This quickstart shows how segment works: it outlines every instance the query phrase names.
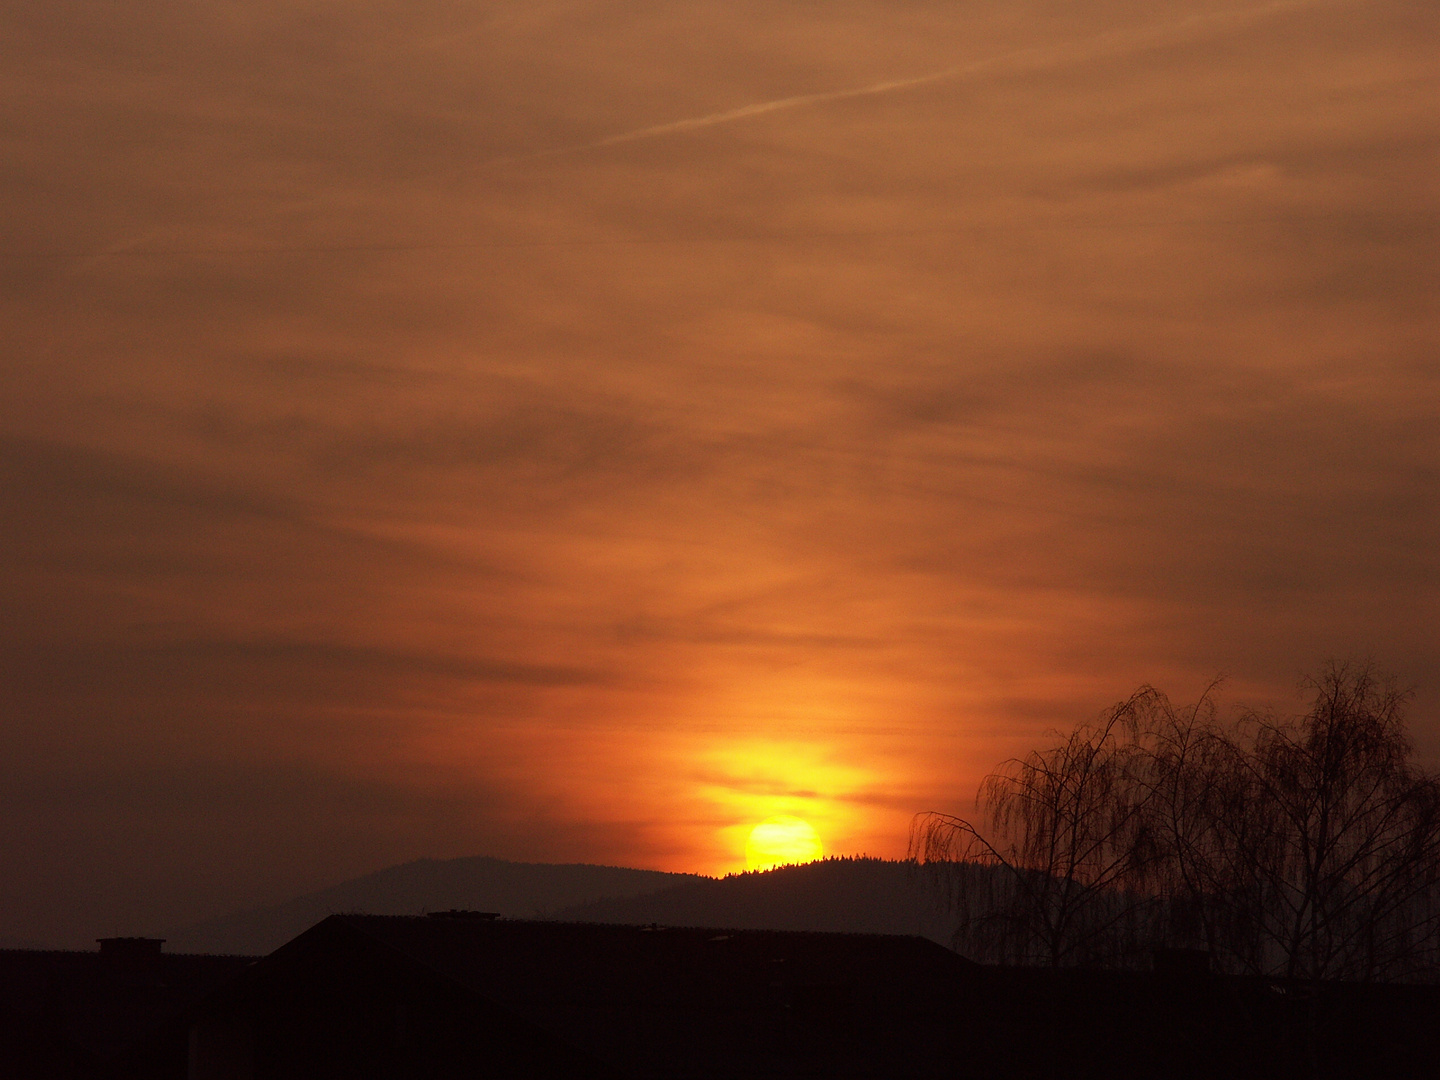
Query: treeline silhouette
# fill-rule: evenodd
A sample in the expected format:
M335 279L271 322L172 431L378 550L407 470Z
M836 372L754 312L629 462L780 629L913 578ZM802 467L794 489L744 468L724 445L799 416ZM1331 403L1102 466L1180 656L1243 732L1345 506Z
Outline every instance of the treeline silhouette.
M911 862L867 857L833 856L811 863L729 875L721 879L700 878L681 882L655 892L627 897L613 897L556 911L550 917L560 920L640 925L703 926L745 929L919 935L949 946L955 919Z
M1306 684L1312 698L1305 714L1293 718L1248 709L1222 719L1212 685L1196 704L1181 707L1149 685L1046 748L1003 764L981 785L977 821L935 811L916 817L910 852L942 884L959 917L954 946L968 957L989 962L1051 966L1142 967L1159 950L1204 952L1217 972L1317 980L1440 981L1440 777L1417 766L1405 726L1406 695L1370 664L1332 663Z

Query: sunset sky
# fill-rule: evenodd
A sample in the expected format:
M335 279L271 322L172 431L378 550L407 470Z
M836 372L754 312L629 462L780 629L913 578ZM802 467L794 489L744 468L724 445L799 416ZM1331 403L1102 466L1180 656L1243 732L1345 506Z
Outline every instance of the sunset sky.
M1416 690L1410 717L1424 759L1440 765L1440 7L1430 0L262 0L45 0L0 14L0 696L0 941L82 945L102 933L150 933L423 856L595 862L707 873L744 869L749 828L779 814L811 823L828 853L900 856L917 810L968 811L983 772L1149 682L1186 701L1223 673L1225 702L1299 709L1298 678L1330 657L1370 657Z

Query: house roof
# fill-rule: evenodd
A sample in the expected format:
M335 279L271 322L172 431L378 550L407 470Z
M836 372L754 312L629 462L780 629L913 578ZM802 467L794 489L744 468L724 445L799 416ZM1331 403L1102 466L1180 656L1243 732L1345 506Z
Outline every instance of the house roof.
M171 1033L174 1047L211 1020L271 1024L272 1046L309 1047L313 1057L286 1075L335 1077L429 1075L404 1047L447 1047L446 1075L628 1077L637 1080L935 1078L1003 1072L1008 1075L1266 1077L1283 1073L1300 1058L1324 1060L1335 1077L1429 1077L1440 1046L1440 989L1426 987L1304 986L1204 973L1005 969L977 966L921 937L512 921L447 913L449 918L332 915L197 1005ZM335 1048L348 1048L351 1056L336 1064Z
M979 967L924 938L887 935L565 923L456 917L414 917L338 915L329 919L397 950L480 993L503 992L507 1000L675 1002L676 986L710 1006L721 1000L751 1004L774 997L773 989L843 985L873 995L924 996L923 985L937 980L948 983L958 972Z
M254 958L162 953L156 939L110 939L110 944L97 951L0 950L0 1070L31 1076L65 1075L107 1055L219 987L253 962Z
M728 930L449 918L335 915L273 956L277 963L315 947L381 950L472 994L479 1004L492 1005L558 1037L628 1076L921 1076L953 1069L951 1040L962 973L977 967L924 938L880 935Z

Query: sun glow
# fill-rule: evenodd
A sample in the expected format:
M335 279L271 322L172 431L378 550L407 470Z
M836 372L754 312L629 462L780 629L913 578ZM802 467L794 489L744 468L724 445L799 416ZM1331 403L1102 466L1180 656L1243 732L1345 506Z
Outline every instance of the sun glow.
M748 870L767 869L777 866L809 862L822 858L823 848L815 829L803 819L787 815L781 815L770 818L754 827L750 832L746 842L746 864Z
M710 842L704 871L721 874L817 859L831 851L854 851L875 846L870 839L883 795L895 787L881 754L858 754L852 746L822 738L796 738L758 731L719 739L707 731L701 741L673 746L670 751L683 765L676 775L690 784L686 797L710 824ZM762 717L743 712L730 723L751 727L785 728L799 725L799 704L795 703L795 716L776 708ZM843 728L854 720L816 707L808 726L830 725ZM785 839L777 822L800 826ZM825 701L826 695L814 693L814 701ZM743 702L750 711L758 707L752 702ZM695 869L698 861L678 868ZM756 696L774 700L774 694Z

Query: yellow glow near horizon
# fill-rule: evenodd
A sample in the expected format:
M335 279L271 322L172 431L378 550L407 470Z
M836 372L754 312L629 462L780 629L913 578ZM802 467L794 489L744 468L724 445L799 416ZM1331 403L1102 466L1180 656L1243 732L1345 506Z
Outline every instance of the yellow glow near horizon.
M805 820L789 815L778 815L758 824L750 832L746 842L746 865L748 870L767 869L777 866L815 861L823 856L823 846L814 828Z
M729 721L750 729L718 740L709 732L699 741L674 746L670 752L689 766L681 776L691 783L686 796L713 822L708 858L701 866L709 873L723 874L821 857L821 848L782 852L769 858L753 855L751 835L757 825L785 819L799 820L824 839L823 850L855 851L866 846L879 818L876 797L896 787L881 754L860 752L840 738L788 737L780 732L799 723L800 703L796 700L793 713L775 706L759 716L754 702L739 702L733 710L741 719ZM844 713L823 708L823 702L836 696L813 692L809 728L828 726L841 731L849 725ZM780 697L772 690L754 697L771 702ZM909 817L897 826L887 821L890 831L903 833Z

